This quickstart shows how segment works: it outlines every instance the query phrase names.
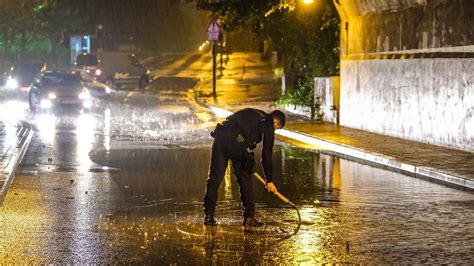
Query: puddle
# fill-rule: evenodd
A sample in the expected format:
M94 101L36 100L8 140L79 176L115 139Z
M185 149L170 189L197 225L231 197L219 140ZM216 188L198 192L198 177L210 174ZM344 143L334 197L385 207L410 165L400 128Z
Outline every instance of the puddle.
M265 227L246 230L242 225L240 198L235 178L228 173L220 187L217 214L219 226L210 228L202 225L202 200L208 169L210 154L209 147L104 150L97 149L90 153L92 160L96 163L121 170L111 173L112 178L120 188L128 203L123 210L115 213L103 220L101 225L110 240L124 250L120 261L135 263L180 263L193 264L214 263L257 264L261 263L292 264L315 264L324 262L355 263L421 263L464 263L472 260L472 249L474 239L468 237L474 228L472 208L474 195L389 171L378 169L337 158L283 145L274 148L274 167L275 181L280 192L299 206L302 222L299 227L296 212L268 193L259 185L255 185L257 208L257 217L265 223Z

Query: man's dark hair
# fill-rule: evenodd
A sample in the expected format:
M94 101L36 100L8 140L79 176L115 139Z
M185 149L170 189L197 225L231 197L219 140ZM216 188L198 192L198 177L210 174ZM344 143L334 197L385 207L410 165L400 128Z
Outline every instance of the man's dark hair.
M270 113L272 116L273 117L279 120L283 128L285 125L286 121L286 117L284 113L282 111L278 110L275 110Z

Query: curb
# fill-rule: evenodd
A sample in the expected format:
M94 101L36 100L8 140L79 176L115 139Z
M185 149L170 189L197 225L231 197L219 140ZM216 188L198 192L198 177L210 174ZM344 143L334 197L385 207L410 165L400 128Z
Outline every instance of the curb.
M0 189L0 206L2 205L8 191L13 181L15 175L14 174L16 170L18 165L20 164L27 149L28 148L34 134L33 130L29 124L25 122L21 122L21 129L17 132L17 136L20 140L15 147L10 160L6 169L2 174L6 174L5 184Z
M337 155L341 157L360 161L391 170L393 170L419 178L431 180L442 184L470 190L474 190L474 181L472 180L442 172L436 169L404 163L395 158L385 155L360 149L347 145L337 143L301 132L297 131L284 129L279 132L275 132L279 135L306 143L321 147L323 153L327 153Z
M445 185L468 190L474 190L474 180L472 180L442 172L436 169L404 163L395 158L385 155L360 149L347 145L340 144L321 138L297 131L285 129L281 129L274 132L278 135L305 143L320 147L321 152L336 155L340 157L370 164L371 165L392 170L415 177L432 181ZM223 108L212 106L200 101L195 97L198 104L207 108L212 111Z

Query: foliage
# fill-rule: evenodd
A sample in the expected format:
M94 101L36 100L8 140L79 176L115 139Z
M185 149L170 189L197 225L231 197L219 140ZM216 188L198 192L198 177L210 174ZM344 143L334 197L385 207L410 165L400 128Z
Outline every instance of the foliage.
M278 79L282 77L284 73L284 69L281 67L277 67L273 69L273 77L276 79Z
M294 0L280 0L280 2L276 5L273 6L270 10L265 13L265 17L267 17L274 13L278 11L286 10L291 11L295 10L296 6L296 4Z
M337 75L339 70L339 20L332 6L325 5L317 12L318 16L316 16L311 13L306 14L290 13L285 16L275 16L275 18L268 27L270 36L275 36L278 38L271 38L275 48L284 58L285 72L290 83L296 84L299 71L312 72L312 77L317 76L324 76Z
M227 31L231 31L243 26L250 27L257 33L259 32L260 25L265 19L265 15L266 13L280 4L280 0L270 0L248 1L229 0L227 1L212 2L208 1L198 1L197 8L203 9L211 11L213 17L218 18L222 27Z
M93 25L91 13L86 2L92 3L93 0L84 0L80 1L66 0L0 0L0 37L3 48L3 58L10 54L15 55L13 59L21 59L28 55L47 57L53 61L57 60L57 55L64 53L57 49L60 43L64 40L64 32L84 32L91 29Z
M171 0L34 0L0 0L0 47L4 55L14 60L19 59L24 55L31 54L30 43L44 40L48 42L45 56L49 57L57 53L63 46L68 47L69 34L75 34L96 35L96 25L102 25L102 31L98 31L97 35L101 48L112 50L117 48L122 44L153 50L168 50L172 49L194 51L203 41L205 23L201 12L195 10L191 1ZM33 54L38 54L44 50L42 46L32 45L38 48ZM189 22L190 21L204 24L190 27Z
M319 120L321 117L321 111L320 109L321 105L320 100L320 96L315 99L314 94L314 89L313 80L311 72L306 69L301 69L297 78L296 87L290 87L285 93L278 101L277 104L281 106L284 106L288 104L299 105L309 107L311 112L311 118L315 118L315 117Z
M214 16L218 18L225 29L230 30L240 27L251 27L256 37L262 41L266 39L271 45L271 49L276 50L280 58L280 63L283 65L288 91L279 102L293 101L294 103L317 108L311 92L313 77L339 75L339 18L331 0L318 0L311 6L300 6L298 0L271 0L249 1L234 1L230 0L218 2L217 4L201 3L198 7L212 11Z
M8 56L8 49L13 43L19 47L20 52L24 51L28 42L33 38L34 32L34 24L31 19L32 12L39 0L0 0L0 36L2 40L3 52L3 57Z
M34 9L33 18L34 21L37 26L37 31L43 36L48 38L54 43L58 43L62 40L64 32L92 32L94 28L94 24L90 15L90 10L87 10L84 5L81 4L72 0L43 0L41 4Z

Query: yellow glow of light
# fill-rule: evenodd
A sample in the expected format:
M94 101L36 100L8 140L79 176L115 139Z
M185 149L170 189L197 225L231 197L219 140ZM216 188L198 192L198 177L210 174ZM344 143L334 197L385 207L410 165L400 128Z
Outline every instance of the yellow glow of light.
M44 264L48 262L46 253L43 252L48 246L48 229L55 221L50 218L55 216L48 211L52 209L45 204L45 198L40 189L35 189L21 185L19 186L12 186L6 199L0 210L0 261L4 264L32 264L36 265L40 264ZM16 178L23 177L18 175ZM10 197L14 195L20 196ZM28 232L36 232L32 234Z
M307 4L311 4L315 1L311 0L303 0L303 3Z
M213 113L219 118L224 118L232 114L233 113L229 111L222 108L217 107L213 106L210 107L210 108Z
M199 46L198 50L201 51L209 44L209 41L205 41Z
M224 177L224 181L225 199L228 200L232 200L233 198L232 194L231 175L231 164L229 163L226 169L225 175Z

